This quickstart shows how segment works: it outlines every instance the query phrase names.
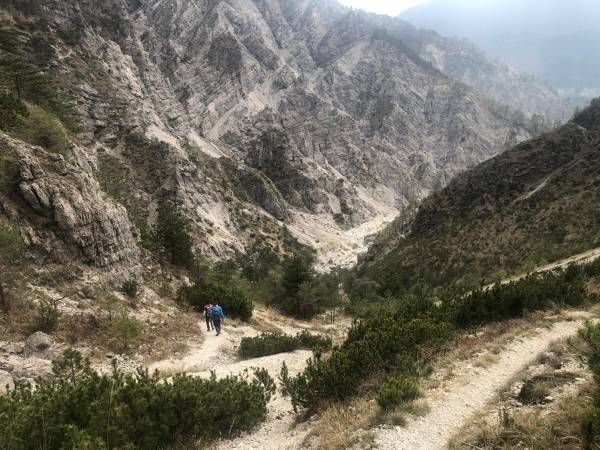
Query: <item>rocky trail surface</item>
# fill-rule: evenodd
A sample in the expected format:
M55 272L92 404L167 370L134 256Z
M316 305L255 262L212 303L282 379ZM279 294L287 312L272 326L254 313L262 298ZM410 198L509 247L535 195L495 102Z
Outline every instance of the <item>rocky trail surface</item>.
M523 338L512 343L499 355L499 359L488 368L472 367L458 379L448 385L441 398L427 398L431 411L427 416L409 421L405 428L400 427L376 430L376 441L378 448L400 450L431 450L444 449L455 433L463 426L480 410L493 400L503 387L521 371L533 363L537 356L544 352L552 342L574 335L583 322L581 317L575 320L559 322L547 328L538 328L534 336Z
M259 330L253 325L225 322L221 336L215 336L213 332L207 333L203 322L197 324L203 331L203 340L199 339L188 343L188 352L182 358L174 358L158 361L149 365L151 371L157 370L164 376L170 376L179 373L185 373L192 376L209 377L213 371L219 378L242 373L247 370L251 372L253 368L265 368L275 380L285 362L292 377L302 370L313 352L305 350L277 354L259 358L241 360L235 356L235 351L242 338L259 334ZM218 441L212 448L220 450L237 449L251 450L284 449L297 449L302 447L310 428L310 421L296 426L296 416L293 412L291 403L278 392L269 404L268 418L256 431L231 440ZM256 319L263 327L291 334L295 334L301 330L314 328L312 324L283 322L272 317L268 311L259 310L255 312ZM339 320L337 324L318 326L318 331L345 329L348 324L346 320Z

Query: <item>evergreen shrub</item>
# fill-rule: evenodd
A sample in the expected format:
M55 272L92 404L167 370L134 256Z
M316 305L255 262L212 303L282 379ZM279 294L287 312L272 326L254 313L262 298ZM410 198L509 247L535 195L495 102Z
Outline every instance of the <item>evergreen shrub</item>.
M332 346L331 338L314 334L305 330L293 336L277 333L262 333L258 336L254 337L243 337L238 351L241 358L256 358L281 353L291 352L300 349L308 349L317 352L321 352L330 350Z
M267 404L274 391L273 379L264 371L258 371L253 378L247 374L218 379L214 375L208 379L179 375L167 381L140 369L136 374L126 374L114 368L112 374L101 375L90 369L88 361L72 350L68 350L54 365L55 377L33 389L29 387L21 387L9 394L0 397L0 448L19 450L43 448L49 450L70 448L87 449L160 449L176 443L194 440L208 442L249 430L263 421L267 414Z

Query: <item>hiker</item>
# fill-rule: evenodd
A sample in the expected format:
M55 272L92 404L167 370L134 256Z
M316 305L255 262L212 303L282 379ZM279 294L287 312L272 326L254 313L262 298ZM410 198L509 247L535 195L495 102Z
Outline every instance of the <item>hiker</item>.
M221 325L224 320L224 314L222 308L217 304L218 305L214 305L211 309L211 316L214 328L218 337L221 333Z
M210 302L204 306L204 314L206 322L207 330L207 331L211 331L212 327L211 326L212 321L211 312L213 306ZM214 328L214 323L213 326Z

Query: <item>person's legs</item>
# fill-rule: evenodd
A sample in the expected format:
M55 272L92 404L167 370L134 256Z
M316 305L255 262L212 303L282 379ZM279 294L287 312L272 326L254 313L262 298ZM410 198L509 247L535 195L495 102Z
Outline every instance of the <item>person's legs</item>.
M217 319L216 318L213 322L214 327L216 332L216 335L219 336L221 332L221 321Z
M205 318L207 327L207 331L211 331L211 321L210 316L207 315Z

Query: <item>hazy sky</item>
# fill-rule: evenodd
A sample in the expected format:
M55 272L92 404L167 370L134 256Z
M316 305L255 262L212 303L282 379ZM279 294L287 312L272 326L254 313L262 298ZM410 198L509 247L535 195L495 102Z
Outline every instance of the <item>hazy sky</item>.
M341 3L358 9L362 9L381 14L387 14L391 16L395 16L409 8L424 2L426 0L340 0Z

